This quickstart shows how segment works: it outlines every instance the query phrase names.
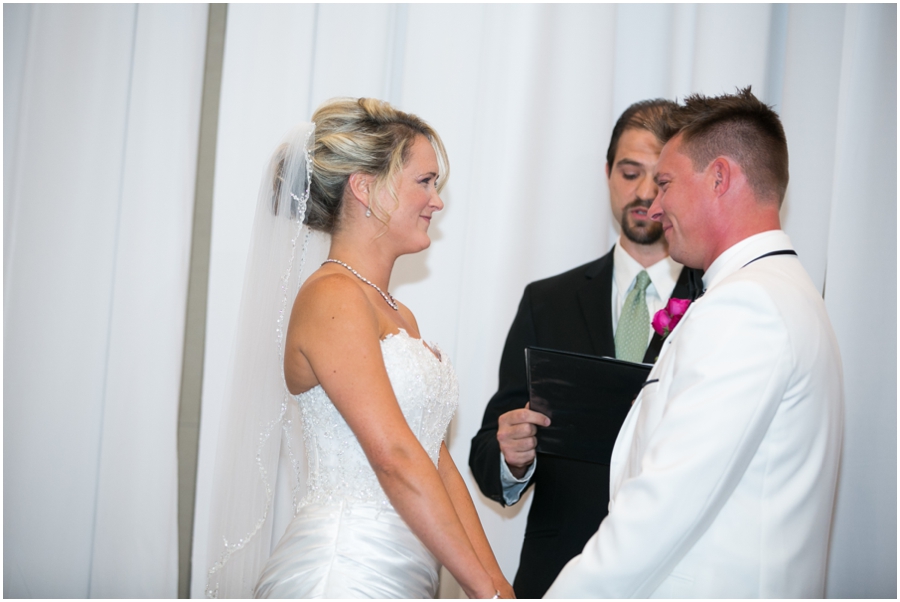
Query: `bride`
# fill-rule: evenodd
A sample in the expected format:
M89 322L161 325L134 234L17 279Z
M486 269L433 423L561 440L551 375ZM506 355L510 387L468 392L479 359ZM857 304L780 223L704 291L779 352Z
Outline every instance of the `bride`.
M424 598L436 596L440 564L447 568L470 598L514 597L489 545L464 482L442 439L457 405L457 379L446 355L421 338L413 313L387 291L392 269L397 257L429 247L428 229L434 213L444 208L439 193L446 180L447 162L444 147L436 132L420 119L375 99L337 99L325 103L313 114L314 128L304 142L305 162L287 159L292 149L282 148L269 189L277 199L289 192L292 213L304 216L307 227L332 235L328 259L299 287L284 337L283 382L298 407L308 462L307 493L296 505L293 519L260 572L253 593L255 597L329 597ZM226 543L226 552L210 572L210 577L246 544ZM266 480L267 507L272 497Z

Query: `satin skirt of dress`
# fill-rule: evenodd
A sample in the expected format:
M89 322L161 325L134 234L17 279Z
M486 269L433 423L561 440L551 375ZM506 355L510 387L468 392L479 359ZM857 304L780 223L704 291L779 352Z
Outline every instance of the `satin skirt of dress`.
M332 505L315 504L304 507L292 521L261 572L254 594L258 598L435 598L438 589L440 564L409 528L393 508L385 508L375 504L355 504L339 503Z

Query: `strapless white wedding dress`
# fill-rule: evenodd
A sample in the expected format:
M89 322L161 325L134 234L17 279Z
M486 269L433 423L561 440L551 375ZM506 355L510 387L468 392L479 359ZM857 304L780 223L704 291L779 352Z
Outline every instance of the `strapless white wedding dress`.
M433 598L437 593L440 564L411 531L389 502L356 438L321 387L317 386L297 396L308 459L308 492L295 516L261 572L254 595L261 598ZM411 338L403 329L381 341L381 347L386 369L401 409L410 427L433 462L437 465L441 442L458 403L458 386L455 373L448 359L436 348L432 351L422 340Z

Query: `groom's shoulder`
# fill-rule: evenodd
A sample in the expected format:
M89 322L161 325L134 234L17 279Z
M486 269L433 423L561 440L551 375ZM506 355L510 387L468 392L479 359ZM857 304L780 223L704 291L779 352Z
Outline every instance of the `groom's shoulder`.
M589 282L603 275L606 270L612 266L613 256L612 251L600 258L578 266L556 275L532 282L525 289L533 296L542 297L546 295L556 296L570 292L575 292ZM611 269L608 275L611 279Z

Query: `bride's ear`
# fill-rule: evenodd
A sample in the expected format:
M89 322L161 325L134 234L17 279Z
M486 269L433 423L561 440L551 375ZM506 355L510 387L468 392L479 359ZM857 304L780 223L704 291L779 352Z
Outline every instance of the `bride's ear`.
M349 176L347 189L353 200L359 202L367 209L369 208L369 198L371 188L374 178L370 175L356 172Z

